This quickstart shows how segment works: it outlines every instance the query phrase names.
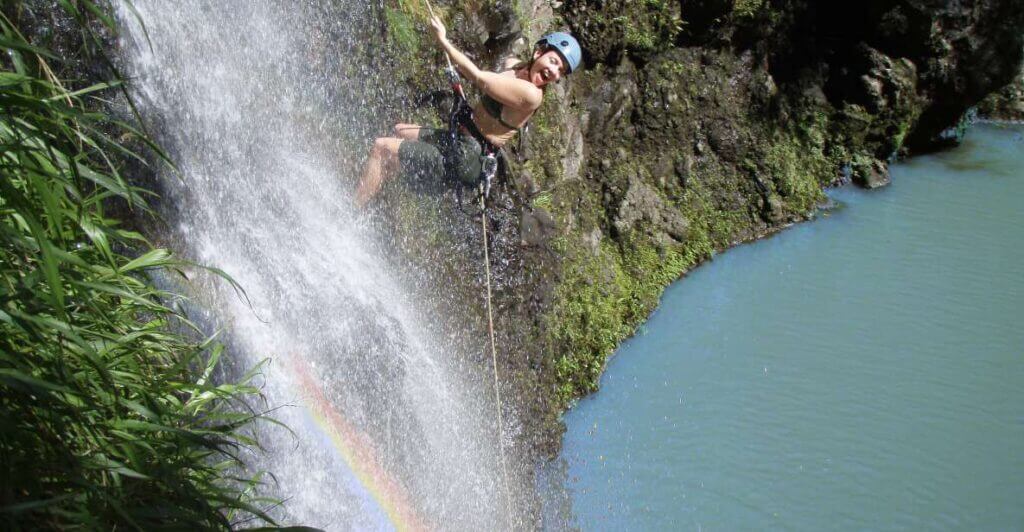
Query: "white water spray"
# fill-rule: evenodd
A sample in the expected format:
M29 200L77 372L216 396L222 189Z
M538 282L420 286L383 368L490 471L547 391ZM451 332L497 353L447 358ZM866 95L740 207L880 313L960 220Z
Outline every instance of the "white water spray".
M267 451L256 465L276 475L275 495L287 500L274 514L287 523L334 529L378 529L404 525L403 503L427 527L486 529L501 526L505 511L492 426L481 421L491 414L491 403L462 383L454 352L427 332L413 292L404 288L374 245L372 232L362 230L351 204L351 190L372 131L367 131L383 81L372 76L373 69L349 59L352 44L373 35L367 6L355 1L134 0L146 30L126 11L121 13L128 72L143 115L180 170L180 177L169 171L161 179L162 211L172 227L164 237L181 254L228 271L248 292L252 309L222 284L199 296L206 322L223 328L231 352L243 369L268 358L264 390L276 416L297 433L294 437L282 429L264 428L261 436ZM379 471L367 475L366 453L342 452L353 443L324 430L302 388L297 367L307 369L332 410L366 442ZM381 474L391 483L380 486Z

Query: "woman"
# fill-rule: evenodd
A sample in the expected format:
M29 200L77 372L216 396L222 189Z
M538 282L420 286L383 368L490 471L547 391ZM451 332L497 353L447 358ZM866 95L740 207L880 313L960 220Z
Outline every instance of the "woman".
M444 177L446 157L456 172L459 180L467 184L474 184L480 178L484 148L497 149L507 143L528 120L542 103L544 87L577 69L582 55L578 42L567 33L551 33L537 42L531 62L505 65L506 70L499 73L482 70L447 40L445 27L438 17L431 17L431 30L439 45L449 57L462 76L478 88L482 93L478 103L473 108L472 124L463 125L453 146L447 131L427 128L411 124L396 124L395 136L376 138L356 194L356 203L361 208L378 193L384 181L400 170L409 177L440 179Z

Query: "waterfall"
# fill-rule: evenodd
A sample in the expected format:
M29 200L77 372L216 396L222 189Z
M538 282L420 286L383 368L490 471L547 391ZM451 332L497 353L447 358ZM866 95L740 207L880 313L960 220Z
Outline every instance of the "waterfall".
M191 284L199 321L221 331L236 373L267 360L260 376L268 407L292 432L265 423L258 430L265 452L252 454L253 467L266 470L270 494L286 502L271 513L285 524L301 524L328 529L450 528L492 529L506 524L492 406L475 377L461 369L450 338L439 338L429 324L443 318L419 315L418 293L406 284L351 204L352 191L381 110L382 96L390 84L381 68L365 63L355 46L380 37L371 6L352 0L133 0L139 18L126 6L119 11L124 67L143 118L178 167L159 171L160 212L168 224L156 238L191 260L224 269L246 290L250 305L222 282L203 280Z

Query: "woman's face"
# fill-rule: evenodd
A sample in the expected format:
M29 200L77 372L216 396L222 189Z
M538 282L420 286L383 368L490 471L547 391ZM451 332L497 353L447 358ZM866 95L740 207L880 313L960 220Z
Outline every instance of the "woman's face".
M560 55L553 50L544 51L542 50L537 50L534 55L534 61L530 73L530 80L536 87L544 87L549 83L556 82L566 74L566 67Z

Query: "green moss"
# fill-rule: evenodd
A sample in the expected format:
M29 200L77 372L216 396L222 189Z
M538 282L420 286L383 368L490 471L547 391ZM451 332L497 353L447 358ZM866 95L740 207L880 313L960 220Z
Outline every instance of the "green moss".
M869 154L862 151L854 152L850 157L849 164L853 172L854 176L865 176L869 174L871 170L871 167L875 159Z
M702 187L696 187L687 191L681 209L690 221L689 235L683 250L684 257L694 265L718 250L727 247L740 232L750 224L749 215L744 211L726 211L715 208L710 196L710 192Z
M637 304L630 312L629 318L638 320L632 328L647 317L657 303L665 287L676 279L697 262L698 256L690 246L682 246L660 249L647 243L637 243L635 247L627 245L621 257L623 268L635 281L634 288L634 297Z
M690 60L683 60L663 55L664 59L660 61L656 60L648 66L645 73L649 75L650 79L649 83L654 84L668 83L674 85L678 89L691 89L696 83L690 82L700 76L700 65Z
M628 237L621 244L606 239L595 253L569 242L582 242L581 234L573 234L560 239L555 245L559 251L566 254L562 272L563 278L554 297L555 306L545 317L549 333L548 343L553 359L556 401L560 408L564 408L577 398L596 390L606 361L620 343L633 333L655 307L664 288L705 256L709 248L706 239L697 239L694 244L660 248L641 236Z
M540 193L531 201L531 205L536 209L537 208L548 210L550 210L552 203L552 196L550 192L545 191Z
M899 124L896 133L893 135L892 140L894 148L892 153L897 153L902 148L906 138L914 122L908 120Z
M560 162L564 159L565 131L564 102L558 101L550 91L545 97L545 102L530 120L529 128L526 141L529 145L530 158L524 164L526 169L542 189L551 189L562 180L564 171Z
M757 14L764 4L764 0L735 0L732 15L739 18L750 18Z
M390 40L398 49L397 51L404 54L417 54L420 48L420 35L417 31L412 17L401 9L393 9L389 7L385 7L385 16Z
M685 24L680 15L679 2L667 0L613 0L600 7L592 8L586 12L587 24L581 28L584 39L597 44L594 50L602 50L602 43L620 43L633 53L646 54L662 50L672 46Z
M383 11L386 33L386 49L376 51L385 53L392 72L391 77L403 85L405 90L392 91L404 106L413 94L419 94L426 88L442 87L444 82L440 70L444 60L438 49L433 43L427 31L429 16L425 4L420 0L386 0L383 6ZM444 6L434 6L442 18L446 18Z
M614 249L604 244L596 256L588 257L580 250L572 257L567 258L564 265L564 278L557 289L555 308L546 316L554 349L554 367L558 402L563 407L575 398L595 390L606 359L613 351L621 338L625 337L630 331L624 320L625 303L630 300L630 279L621 267Z
M586 246L581 229L560 238L555 252L566 258L561 267L562 278L553 298L554 306L545 316L554 380L555 403L562 409L575 399L596 390L604 365L621 341L630 336L654 308L664 288L689 269L710 257L713 253L751 236L752 221L748 203L723 203L727 188L740 185L746 178L734 168L714 165L699 169L684 190L675 189L671 203L690 223L684 243L666 242L639 229L630 229L612 239L606 237L595 251ZM836 166L826 154L828 115L820 113L807 117L798 131L780 131L762 134L770 139L755 146L746 172L760 172L781 202L785 218L806 216L824 198L821 188ZM649 166L655 158L638 155L634 160L615 160L602 173L602 184L623 194L631 179L653 182ZM610 223L601 205L592 206L600 213L573 212L576 221L599 220Z
M819 176L824 175L827 164L823 155L802 143L782 137L772 144L765 155L764 167L770 174L777 191L784 201L788 210L793 213L804 214L810 211L824 199Z
M819 152L824 150L827 144L829 119L827 113L820 109L816 109L799 119L797 133L798 137L808 148Z

